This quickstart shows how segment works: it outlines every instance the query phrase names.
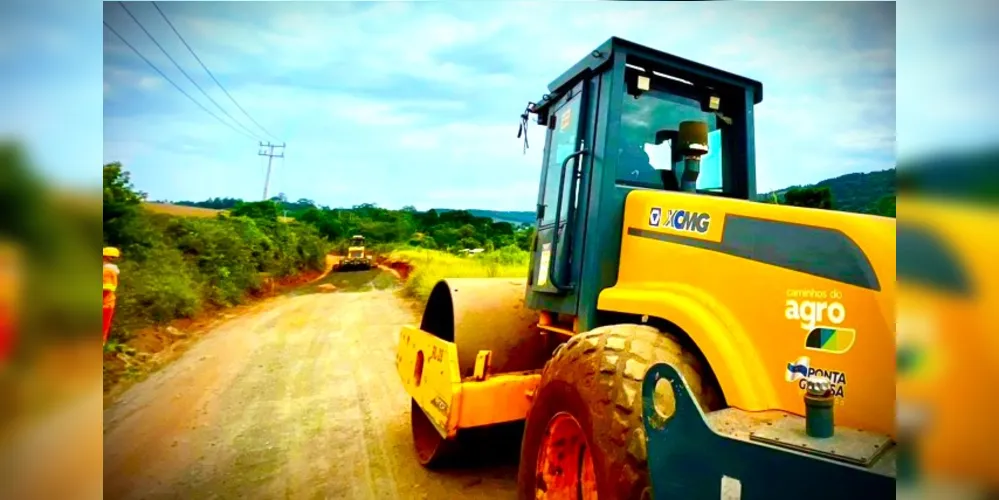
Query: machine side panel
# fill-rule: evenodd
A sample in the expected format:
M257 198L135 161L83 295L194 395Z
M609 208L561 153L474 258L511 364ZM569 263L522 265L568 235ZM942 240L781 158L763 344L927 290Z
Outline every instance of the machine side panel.
M640 298L636 291L663 298L659 304L638 314L655 315L684 327L708 358L728 398L754 406L775 396L776 408L802 414L803 379L814 372L830 377L837 395L837 422L888 434L894 430L895 219L665 192L633 191L626 202L620 270L617 284L602 295L600 309L637 313L618 300L606 301L624 292ZM696 303L698 316L712 319L726 334L697 335L705 326L680 324L693 312L680 310ZM736 361L730 356L744 357L750 361ZM763 372L753 368L758 362Z

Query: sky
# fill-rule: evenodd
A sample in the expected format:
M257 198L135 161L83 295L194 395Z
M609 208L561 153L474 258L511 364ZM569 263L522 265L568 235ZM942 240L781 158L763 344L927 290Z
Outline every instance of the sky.
M0 80L0 90L13 97L0 106L0 132L23 137L50 179L74 185L93 185L99 177L80 163L122 161L135 184L152 199L199 200L214 197L261 198L267 159L258 155L258 140L286 142L285 159L275 159L270 191L337 207L369 202L393 209L403 206L530 210L536 200L543 143L541 126L531 128L531 146L525 155L515 132L525 103L541 96L552 79L613 35L762 81L765 99L756 109L758 191L817 181L850 172L878 170L895 166L897 125L899 155L914 154L948 141L980 142L996 136L970 109L996 103L995 96L954 92L927 100L910 88L906 109L896 109L896 69L933 89L945 89L954 80L931 66L969 67L976 51L946 51L935 45L933 34L980 49L996 48L981 14L991 9L988 2L965 2L974 8L952 9L942 2L900 1L896 34L895 4L867 2L414 2L159 2L161 9L230 94L270 135L256 127L213 82L150 3L128 3L129 10L212 98L251 131L252 139L232 130L196 106L106 29L96 41L97 14L190 95L224 120L229 121L166 57L116 2L105 3L100 14L92 3L63 0L15 0L0 21L0 65L20 70L19 79ZM944 31L933 21L961 16L964 29ZM102 80L102 127L95 120L98 77ZM956 118L971 126L962 130L950 124Z

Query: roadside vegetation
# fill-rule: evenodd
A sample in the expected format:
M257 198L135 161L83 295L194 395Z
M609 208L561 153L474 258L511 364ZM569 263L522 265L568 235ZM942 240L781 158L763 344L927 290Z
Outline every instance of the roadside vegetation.
M0 141L0 218L0 373L7 362L18 363L26 362L41 350L70 339L96 337L94 296L85 291L93 286L94 267L100 211L94 199L83 193L56 190L41 174L21 144L9 141Z
M447 278L514 277L526 277L529 263L529 252L512 245L497 250L473 255L459 256L436 250L411 248L403 248L390 253L387 260L405 263L412 269L404 286L406 293L412 297L424 301L428 298L433 287L440 279Z
M103 244L121 248L121 280L110 345L112 351L141 329L199 315L203 311L232 307L261 292L272 281L322 270L326 253L344 253L351 235L363 234L370 250L378 255L420 261L405 288L415 297L425 297L439 277L525 276L528 257L527 251L534 234L533 227L474 215L463 210L417 211L413 206L394 211L367 204L342 209L319 206L310 200L287 201L283 194L266 201L251 202L235 199L214 199L201 203L182 206L151 202L131 184L129 174L119 162L104 164L103 217ZM481 250L475 255L462 255L463 250Z
M132 186L128 174L118 162L103 166L103 243L122 249L120 286L112 332L112 346L127 340L138 329L182 318L190 318L205 310L231 307L262 291L270 281L323 270L329 243L309 224L278 222L278 207L271 203L246 204L228 214L220 214L212 218L178 216L145 210L142 206L145 196Z

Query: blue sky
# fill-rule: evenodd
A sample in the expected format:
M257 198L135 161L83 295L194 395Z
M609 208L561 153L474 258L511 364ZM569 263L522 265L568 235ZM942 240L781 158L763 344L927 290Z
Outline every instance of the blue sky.
M540 97L549 81L613 34L762 80L768 96L758 111L759 186L764 189L824 179L844 172L888 168L894 163L894 9L883 4L675 4L629 3L522 4L510 3L274 3L160 4L165 12L229 91L256 120L288 144L285 161L276 161L271 190L332 205L349 205L370 201L387 206L529 209L535 202L543 140L537 127L531 139L536 146L525 155L516 137L517 118L527 101ZM104 158L122 161L152 198L197 199L216 196L260 197L265 168L254 141L230 131L191 103L109 33L104 48ZM104 4L104 19L194 96L212 106L161 53L116 3ZM211 82L150 4L136 4L129 9L208 92ZM212 96L252 127L219 91ZM525 11L537 19L562 19L559 23L525 24Z
M899 10L899 53L895 49L895 6L862 2L517 3L487 1L458 3L341 2L211 3L163 2L159 4L213 72L251 115L288 145L286 160L276 162L271 191L340 207L369 201L385 206L527 209L535 203L542 141L534 127L533 147L525 156L516 137L517 116L528 100L536 99L554 77L612 34L763 81L766 99L757 109L758 189L762 190L815 181L848 172L881 169L894 165L897 112L900 155L950 140L988 137L982 117L971 117L972 131L941 124L965 110L996 101L981 94L946 96L947 102L922 99L910 88L906 109L896 110L896 61L920 81L944 88L949 79L920 61L925 56L943 56L934 64L966 67L977 51L947 52L933 46L932 22L963 15L965 29L935 32L977 47L995 48L982 20L989 2L969 2L964 9L949 9L944 2L903 2ZM80 163L121 160L132 173L135 184L155 199L202 199L214 196L260 197L265 169L255 141L234 133L194 105L105 30L97 40L98 14L195 98L224 118L173 66L116 3L105 3L100 15L95 4L65 0L16 1L0 20L0 64L21 70L18 81L3 79L0 90L16 97L0 107L0 132L23 137L48 175L59 183L90 186L99 177ZM129 8L191 76L236 118L254 128L209 79L149 3L135 3ZM98 78L103 82L103 128L95 124ZM93 69L103 51L102 75Z

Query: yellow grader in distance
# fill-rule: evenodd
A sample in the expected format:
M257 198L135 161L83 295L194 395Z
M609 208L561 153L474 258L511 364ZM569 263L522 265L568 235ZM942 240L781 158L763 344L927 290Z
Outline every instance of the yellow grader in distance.
M533 114L547 131L530 268L525 279L443 279L428 298L421 324L401 329L396 361L400 379L412 398L411 423L417 458L426 467L437 467L476 444L467 437L500 424L523 421L518 486L520 499L718 498L721 492L750 500L800 494L813 498L895 498L894 360L895 219L752 202L755 196L754 106L762 101L761 83L613 37L549 85L549 94L522 114L524 128Z
M370 270L373 266L373 259L370 253L365 252L365 238L361 235L353 235L347 252L347 256L334 265L334 272L343 272L359 270Z

